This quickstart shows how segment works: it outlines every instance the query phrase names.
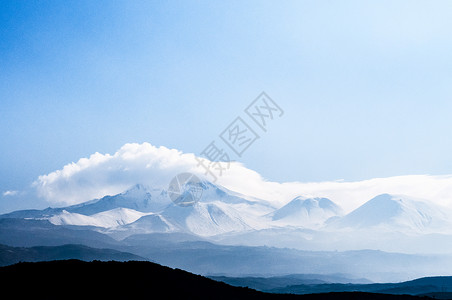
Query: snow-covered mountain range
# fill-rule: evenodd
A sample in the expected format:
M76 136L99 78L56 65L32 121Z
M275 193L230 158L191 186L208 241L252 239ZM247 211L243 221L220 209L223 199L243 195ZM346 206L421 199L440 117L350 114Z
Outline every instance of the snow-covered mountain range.
M327 198L308 198L300 196L296 197L280 208L270 202L240 194L209 182L203 182L203 197L195 205L186 207L178 206L171 201L165 189L154 189L138 184L117 195L109 196L68 207L18 211L0 216L0 218L8 218L47 221L54 225L65 227L79 227L107 235L117 240L121 240L133 235L159 233L163 234L182 233L221 243L237 245L268 245L280 247L291 247L310 250L329 250L336 249L351 250L371 248L412 252L413 237L422 244L435 236L448 237L444 240L451 240L452 234L449 218L450 214L429 202L400 195L383 194L371 199L346 215L338 204Z

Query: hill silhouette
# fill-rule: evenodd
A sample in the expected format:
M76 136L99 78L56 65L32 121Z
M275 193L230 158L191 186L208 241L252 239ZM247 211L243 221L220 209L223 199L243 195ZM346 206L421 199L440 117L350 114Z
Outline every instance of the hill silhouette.
M242 287L235 287L178 269L173 269L150 262L136 261L120 262L112 261L106 262L96 261L88 262L76 260L57 261L28 263L20 263L0 268L0 281L2 285L4 294L12 294L15 298L30 297L34 299L54 299L75 298L79 297L85 299L159 299L163 298L168 299L179 297L186 299L340 299L423 299L418 297L402 295L389 295L365 293L336 293L305 295L293 295L269 294Z

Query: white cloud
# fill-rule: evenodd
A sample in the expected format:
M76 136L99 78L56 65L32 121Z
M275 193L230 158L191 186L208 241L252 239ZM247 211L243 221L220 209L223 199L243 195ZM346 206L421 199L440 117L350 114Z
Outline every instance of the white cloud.
M3 196L14 196L18 194L18 191L14 190L8 190L4 192L3 191Z
M173 177L182 172L191 172L200 176L204 176L204 169L199 166L193 154L185 154L177 150L164 147L156 147L146 143L141 144L126 144L112 155L96 153L87 158L83 158L49 174L40 176L34 183L39 196L56 205L65 205L78 203L108 195L113 195L121 192L133 185L139 183L158 188L166 188ZM452 201L452 176L413 175L371 179L362 181L348 182L339 181L308 183L294 182L282 183L266 181L256 172L245 167L241 163L233 162L228 170L218 179L218 183L230 189L241 193L271 201L276 205L282 205L298 195L324 197L328 197L349 211L375 196L383 193L404 194L409 196L428 199L438 204L448 206Z
M162 147L157 148L147 143L142 144L127 144L121 147L114 155L95 153L88 158L82 158L77 162L68 164L61 169L46 175L39 176L34 183L39 196L54 204L73 204L108 195L116 194L135 184L140 183L157 187L162 187L167 185L171 178L182 170L189 170L193 167L194 155L190 154L183 154L179 151Z

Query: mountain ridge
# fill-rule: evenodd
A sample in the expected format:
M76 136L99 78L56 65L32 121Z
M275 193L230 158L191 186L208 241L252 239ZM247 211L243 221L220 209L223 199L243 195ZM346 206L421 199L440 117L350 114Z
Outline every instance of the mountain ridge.
M181 232L194 235L220 244L231 245L287 247L305 250L319 251L367 249L380 249L391 252L412 253L414 249L421 249L422 253L436 253L452 244L451 222L447 218L446 213L429 203L401 195L381 194L369 200L354 210L345 215L339 205L326 198L311 198L300 196L296 197L281 207L275 207L266 201L239 194L209 182L203 182L203 197L192 206L180 207L173 203L164 190L152 189L143 185L136 185L122 193L67 207L19 211L0 216L0 222L9 219L9 228L14 228L13 223L21 224L24 220L42 221L38 236L44 239L43 232L46 221L60 227L62 232L68 228L86 230L88 237L100 234L118 241L136 234L165 233ZM3 231L8 238L3 240L13 242L18 239ZM17 232L18 236L25 236L27 231L22 228ZM433 248L434 242L445 246ZM26 238L33 240L37 239L30 234ZM99 236L100 242L106 238ZM93 245L94 241L89 241L89 245Z

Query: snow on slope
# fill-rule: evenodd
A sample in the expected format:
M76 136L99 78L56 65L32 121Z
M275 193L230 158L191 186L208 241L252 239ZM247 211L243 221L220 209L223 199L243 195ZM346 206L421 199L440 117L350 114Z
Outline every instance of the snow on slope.
M229 232L234 232L248 230L252 229L241 216L239 212L230 207L221 205L217 203L205 203L199 202L194 205L189 207L182 207L175 205L171 205L160 214L172 224L173 224L183 231L190 232L202 236L209 236Z
M247 224L250 227L256 229L262 229L271 226L263 216L273 212L276 208L266 201L264 200L246 196L229 190L223 187L215 185L211 183L206 183L202 198L199 203L208 203L213 204L223 210L228 211L233 215L239 215L242 222Z
M295 198L290 202L281 208L270 214L274 222L280 225L287 225L308 228L318 228L324 225L325 221L332 217L339 216L343 213L340 207L330 200L326 198L304 198L300 196Z
M90 226L94 226L98 227L109 228L128 224L134 222L147 214L130 209L124 208L116 208L111 210L102 212L89 216L81 214L75 213L71 213L65 210L62 211L62 213L55 215L49 218L50 222L55 225L67 225Z
M129 236L139 234L162 233L176 232L180 230L175 226L166 220L165 218L158 214L151 213L140 218L134 222L121 226L110 228L104 232L116 239L123 239Z

